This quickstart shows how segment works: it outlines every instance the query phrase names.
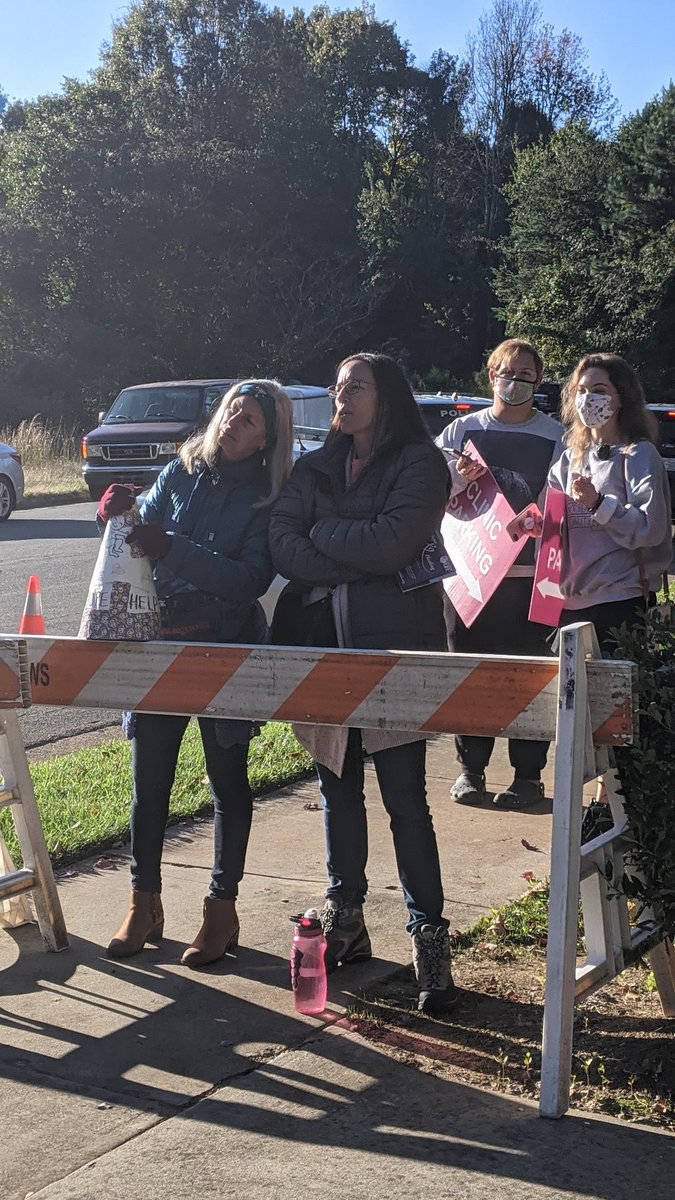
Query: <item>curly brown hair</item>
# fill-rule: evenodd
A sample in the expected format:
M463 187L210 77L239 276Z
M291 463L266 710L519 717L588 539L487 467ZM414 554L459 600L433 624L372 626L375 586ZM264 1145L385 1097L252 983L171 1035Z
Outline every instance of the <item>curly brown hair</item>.
M648 440L657 445L659 438L658 422L646 406L644 390L636 371L621 357L613 353L597 352L583 356L567 381L562 392L561 417L568 430L566 441L572 452L573 463L581 461L591 444L591 431L581 421L576 408L576 393L579 381L587 369L599 368L605 371L621 400L621 407L618 413L619 427L625 441L631 444L640 440Z

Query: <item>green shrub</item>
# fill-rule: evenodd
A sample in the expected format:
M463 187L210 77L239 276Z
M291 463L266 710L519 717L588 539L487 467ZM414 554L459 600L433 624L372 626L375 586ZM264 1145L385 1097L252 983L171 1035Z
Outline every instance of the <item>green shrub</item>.
M639 725L633 745L618 749L616 753L617 764L621 777L624 803L635 842L624 878L618 882L625 894L636 900L638 907L653 906L662 918L666 932L672 937L675 933L675 622L672 617L664 619L655 613L630 629L624 626L617 632L618 646L614 657L631 660L637 665L637 710Z

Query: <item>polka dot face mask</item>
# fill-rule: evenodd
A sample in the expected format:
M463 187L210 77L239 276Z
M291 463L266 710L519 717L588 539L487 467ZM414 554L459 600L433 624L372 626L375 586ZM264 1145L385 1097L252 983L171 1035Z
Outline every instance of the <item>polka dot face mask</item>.
M613 414L612 398L602 393L583 393L577 392L575 399L576 407L581 421L587 428L597 428L602 426L610 420Z

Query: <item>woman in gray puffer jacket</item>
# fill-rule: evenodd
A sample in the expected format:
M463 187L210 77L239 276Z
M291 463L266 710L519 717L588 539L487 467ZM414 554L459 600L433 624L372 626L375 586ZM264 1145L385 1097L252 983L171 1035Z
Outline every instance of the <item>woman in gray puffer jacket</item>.
M433 444L401 367L384 354L358 353L339 365L335 391L336 415L324 447L299 459L269 521L273 562L307 606L329 596L337 646L376 649L446 650L447 645L440 583L403 592L397 574L414 562L434 539L444 512L448 483L446 461ZM303 725L295 733L315 758L324 807L329 883L321 916L328 943L327 968L370 957L371 947L362 912L366 894L367 828L364 795L363 749L372 754L381 794L390 818L400 879L408 910L421 1010L446 1007L457 998L450 969L450 951L437 845L426 796L424 735Z

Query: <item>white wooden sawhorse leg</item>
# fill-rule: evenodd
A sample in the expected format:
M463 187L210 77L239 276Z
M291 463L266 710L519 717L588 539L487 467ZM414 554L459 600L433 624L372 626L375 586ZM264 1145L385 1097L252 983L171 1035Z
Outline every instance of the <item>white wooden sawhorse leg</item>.
M24 864L22 869L0 877L0 898L32 892L39 927L47 949L55 952L68 948L68 939L51 863L47 850L20 730L16 709L0 710L0 772L4 780L0 786L0 804L11 809Z
M614 890L614 882L622 876L624 859L622 835L627 825L626 815L618 789L619 781L616 769L610 766L606 758L606 751L597 752L595 765L591 767L590 775L594 773L595 767L604 766L603 779L608 805L614 822L613 827L580 847L581 865L580 889L586 956L585 962L577 966L575 995L577 999L609 981L624 969L624 952L631 948L631 933L626 898Z
M653 970L664 1017L675 1018L675 951L669 938L665 938L653 946L654 936L660 933L659 918L652 908L646 908L641 912L639 925L631 926L627 898L605 882L605 870L610 865L612 884L623 876L625 850L630 855L630 838L624 843L620 835L628 825L620 789L620 781L616 769L608 769L604 775L605 787L615 826L582 848L581 893L587 954L587 962L577 973L577 997L622 971L627 962L635 961L636 953L642 953L642 944L651 947L643 952ZM613 933L614 960L612 965L610 943L608 938L604 977L596 970L597 979L593 980L593 969L601 967L602 950L596 946L593 954L592 939L597 939L598 922L593 906L598 904L598 892L601 896L600 902L608 911ZM595 878L589 879L588 867L594 863L597 871ZM585 885L590 887L592 898L588 904L584 890ZM629 873L637 874L633 865Z
M543 1032L540 1115L557 1119L567 1111L569 1103L574 1008L576 984L576 956L580 875L580 847L584 780L591 766L592 746L585 657L597 646L592 625L567 627L560 631L560 657L554 793L546 989Z
M650 911L645 927L631 928L626 897L614 888L624 872L626 814L618 790L619 780L605 749L593 747L589 708L586 663L588 657L600 657L594 629L588 623L561 629L559 681L547 960L547 974L542 1053L540 1115L553 1118L562 1117L569 1105L574 1009L575 999L608 982L624 969L627 952L640 952L640 944L650 945L658 934L658 921ZM602 773L614 822L614 827L581 847L583 785ZM675 951L667 939L648 951L665 1015L675 1017ZM586 961L578 965L576 952L579 896L582 905L586 951Z

